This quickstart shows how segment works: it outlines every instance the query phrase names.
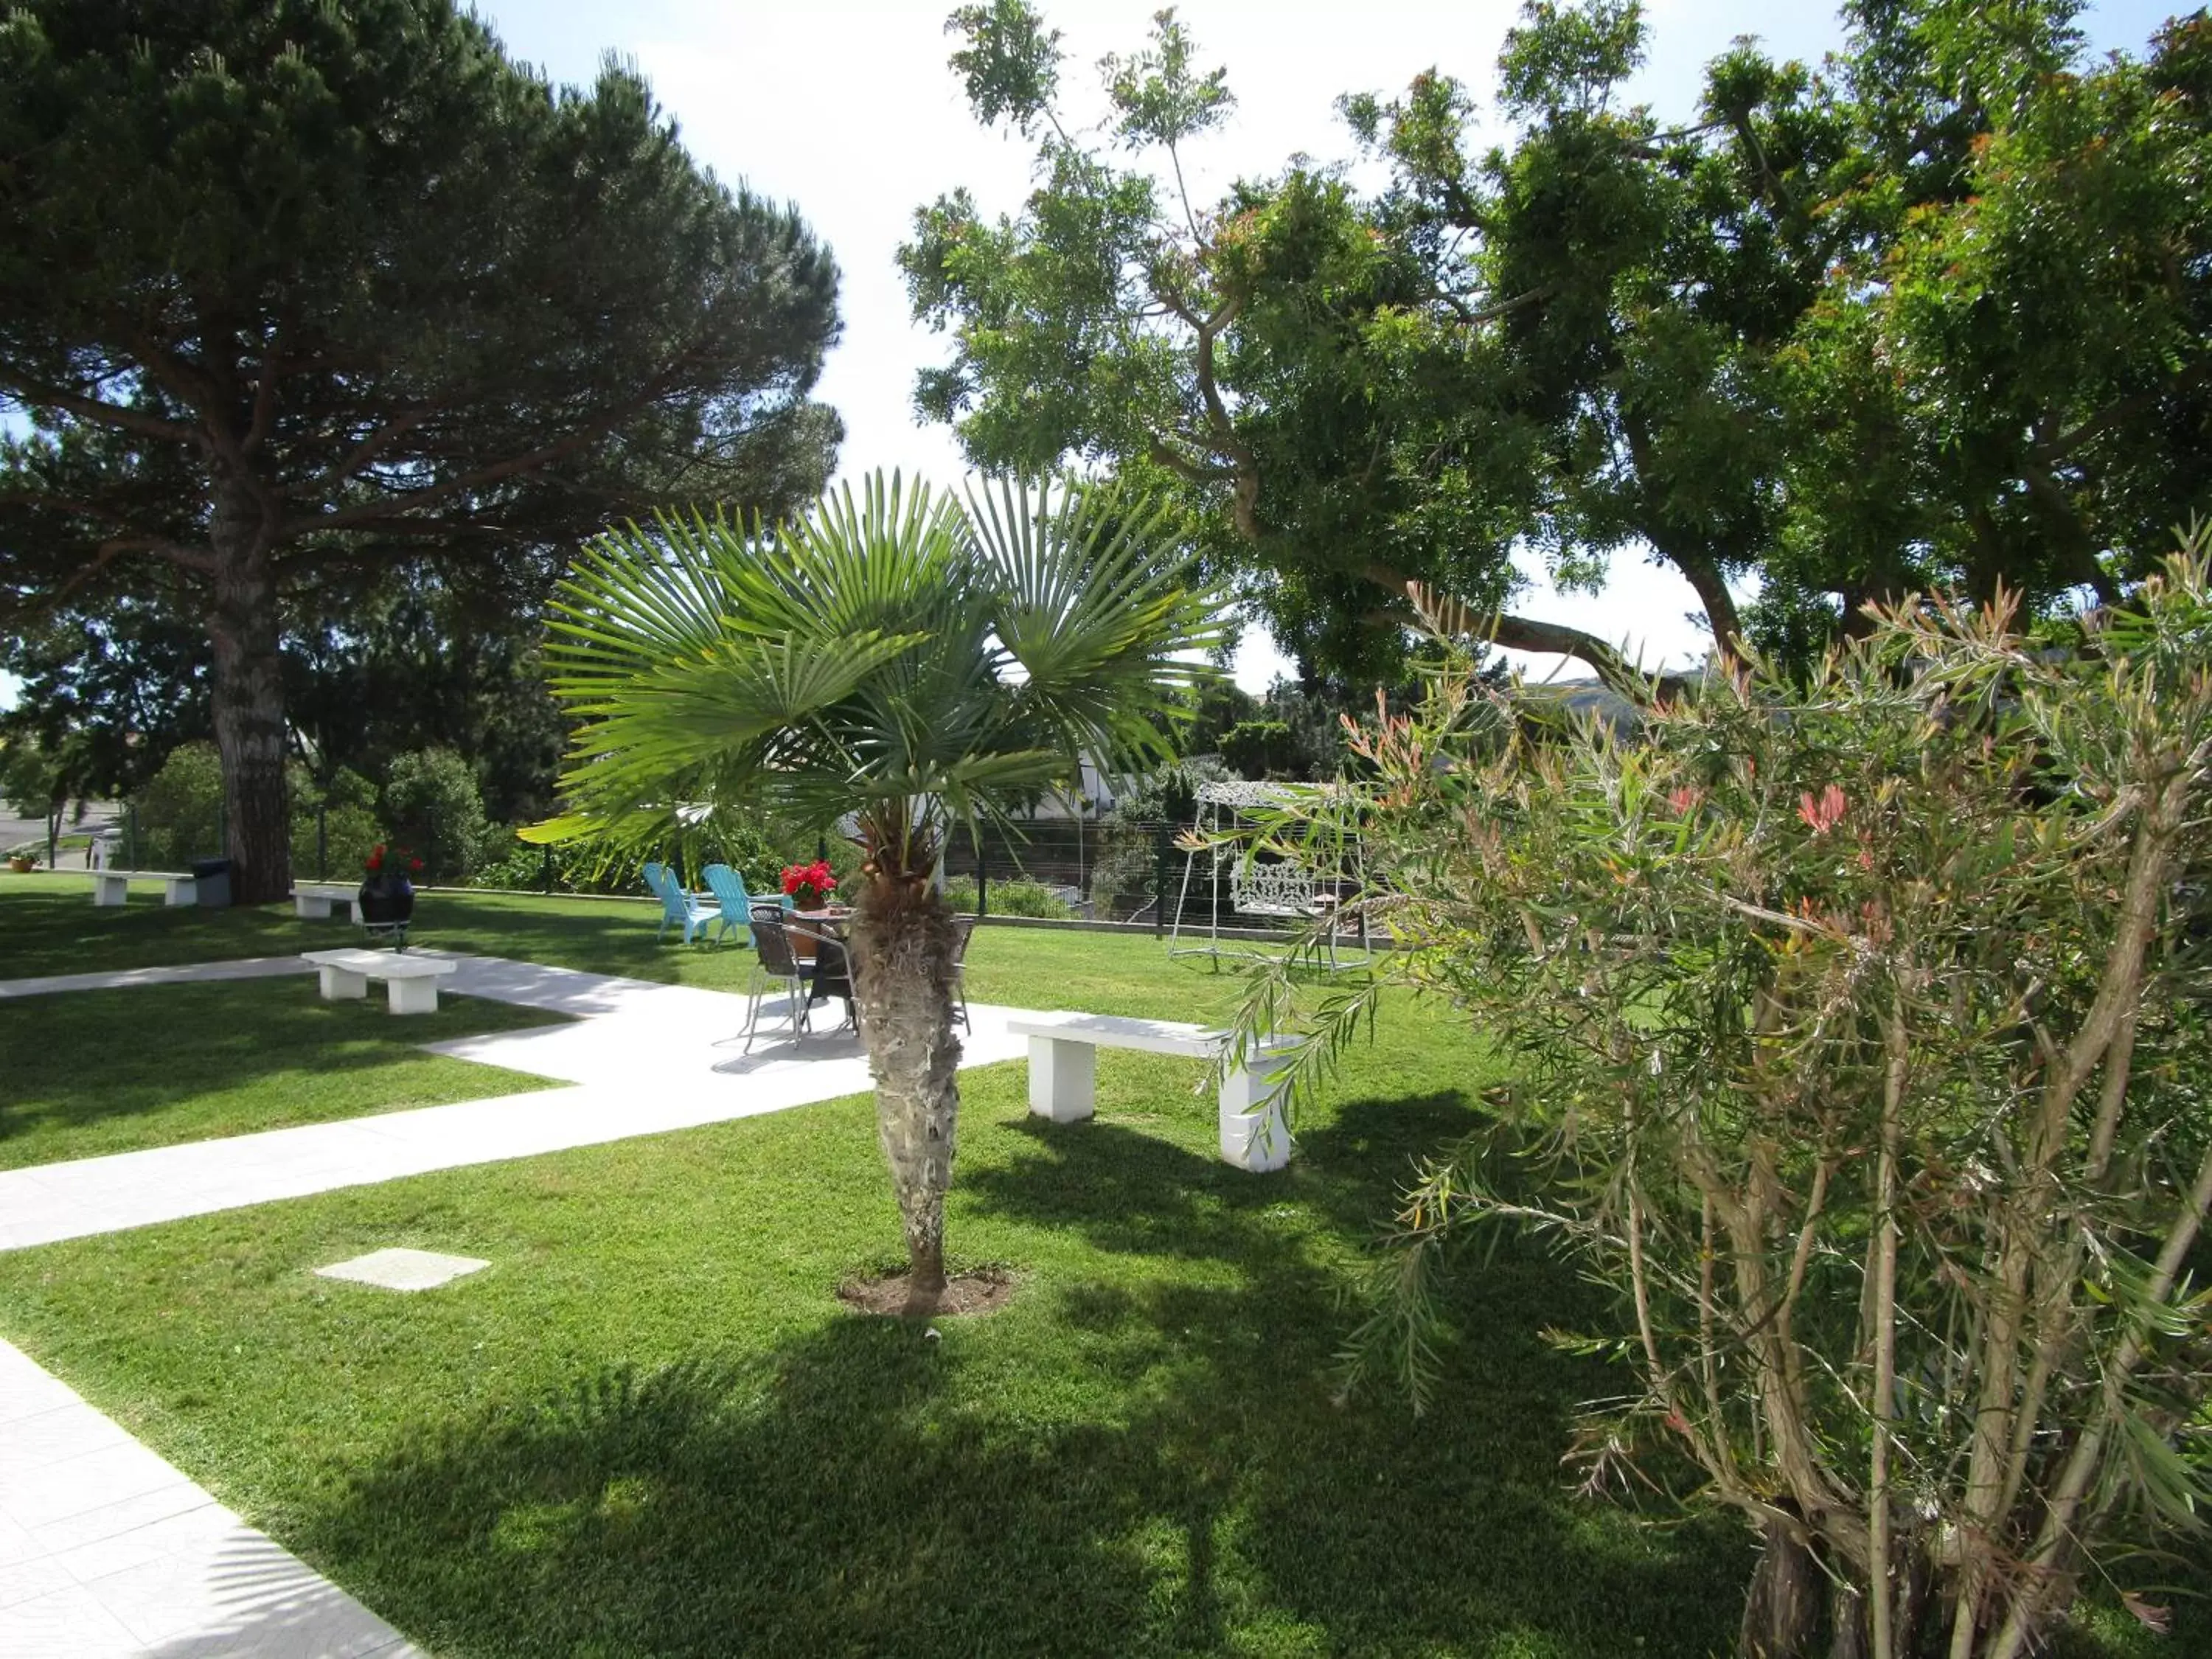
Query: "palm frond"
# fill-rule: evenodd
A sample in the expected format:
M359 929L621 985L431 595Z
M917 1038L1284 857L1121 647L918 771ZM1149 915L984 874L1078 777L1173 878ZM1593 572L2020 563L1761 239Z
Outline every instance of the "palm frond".
M540 838L644 836L680 802L742 803L815 823L883 805L902 823L913 802L956 818L994 817L1077 777L1086 757L1108 765L1158 749L1163 714L1178 689L1213 671L1194 656L1219 638L1216 603L1193 590L1166 512L1146 500L1083 486L1003 489L973 516L927 487L878 474L772 532L699 514L659 515L649 532L631 525L595 540L559 592L549 651L554 690L584 722L574 738L562 785L570 811L538 829Z

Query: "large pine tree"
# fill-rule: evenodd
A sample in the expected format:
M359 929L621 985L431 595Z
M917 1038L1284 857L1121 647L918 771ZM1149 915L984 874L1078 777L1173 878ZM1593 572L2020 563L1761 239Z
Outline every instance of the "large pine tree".
M283 596L310 580L416 557L537 558L650 500L702 499L780 511L817 493L841 434L835 415L806 398L836 330L836 267L796 213L726 187L693 161L635 73L611 65L591 89L556 88L506 57L484 25L439 0L32 0L0 18L0 404L18 416L0 447L0 624L100 610L182 585L213 646L212 719L224 771L234 890L249 902L286 892L285 702L278 647Z

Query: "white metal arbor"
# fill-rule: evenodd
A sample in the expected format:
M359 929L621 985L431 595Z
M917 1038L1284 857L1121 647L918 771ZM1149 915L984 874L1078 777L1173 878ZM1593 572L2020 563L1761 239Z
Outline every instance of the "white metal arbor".
M1289 805L1302 790L1322 787L1241 781L1202 782L1197 787L1197 845L1188 848L1170 937L1170 956L1255 958L1272 954L1261 949L1224 948L1221 929L1310 925L1330 916L1346 893L1358 890L1365 875L1354 844L1352 867L1324 871L1286 858L1261 859L1239 831L1252 809ZM1327 966L1353 965L1338 954L1339 927L1325 930ZM1192 915L1194 878L1204 881L1199 916ZM1357 962L1367 959L1364 925L1361 925ZM1199 921L1204 921L1204 943L1197 943Z

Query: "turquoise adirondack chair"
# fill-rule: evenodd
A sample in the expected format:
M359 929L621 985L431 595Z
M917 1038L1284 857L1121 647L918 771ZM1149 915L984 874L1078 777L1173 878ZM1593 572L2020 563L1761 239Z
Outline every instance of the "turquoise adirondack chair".
M718 944L732 929L735 931L742 945L750 946L753 942L749 920L751 899L738 871L725 863L708 864L701 872L716 902L717 910L714 919L717 930L715 939Z
M684 943L703 933L718 913L713 908L702 904L684 890L672 871L659 863L647 863L644 868L647 881L662 902L663 915L656 937L664 939L667 927L673 924L682 927Z

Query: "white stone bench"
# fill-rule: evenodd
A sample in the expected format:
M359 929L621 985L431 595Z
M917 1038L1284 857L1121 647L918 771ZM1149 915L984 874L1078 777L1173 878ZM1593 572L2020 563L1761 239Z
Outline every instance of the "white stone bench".
M294 884L293 894L296 916L305 919L320 919L331 917L334 905L345 904L356 923L360 921L357 888L340 884L301 883Z
M1066 1018L1009 1021L1008 1030L1030 1038L1030 1112L1059 1124L1089 1118L1095 1111L1095 1054L1104 1046L1215 1060L1231 1042L1228 1032L1200 1025L1119 1017L1070 1015ZM1218 1094L1218 1145L1223 1159L1240 1168L1261 1173L1282 1168L1290 1157L1290 1134L1281 1110L1279 1068L1291 1045L1271 1041L1225 1078Z
M196 879L191 873L148 871L102 869L91 872L94 883L93 902L97 908L121 907L126 903L128 885L131 880L161 881L165 884L165 902L172 907L193 905L197 899Z
M392 1014L434 1013L437 1008L437 980L454 973L457 964L451 960L356 948L301 953L302 959L317 966L320 975L320 995L325 1001L366 998L370 980L386 981L389 1009Z

